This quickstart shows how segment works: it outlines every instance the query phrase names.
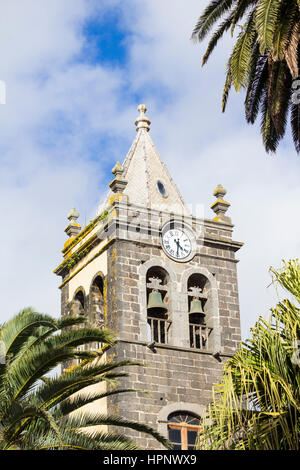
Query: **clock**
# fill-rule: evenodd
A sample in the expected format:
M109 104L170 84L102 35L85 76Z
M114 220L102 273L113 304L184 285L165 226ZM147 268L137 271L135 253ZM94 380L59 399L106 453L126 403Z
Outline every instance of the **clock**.
M179 261L182 260L182 261L189 257L192 251L192 242L190 237L184 229L180 228L171 228L173 229L168 229L163 232L162 237L162 245L164 250L168 256Z

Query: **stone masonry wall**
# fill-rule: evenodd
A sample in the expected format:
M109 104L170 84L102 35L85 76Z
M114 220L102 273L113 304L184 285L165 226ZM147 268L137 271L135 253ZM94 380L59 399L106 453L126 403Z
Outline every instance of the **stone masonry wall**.
M114 330L120 340L114 351L115 357L119 360L125 359L143 362L147 367L128 367L129 378L122 379L122 386L145 390L151 393L150 397L144 393L117 395L108 399L108 411L130 419L146 423L159 428L158 415L162 408L168 404L181 402L190 405L206 406L211 399L212 386L220 380L223 362L235 352L240 343L240 328L236 265L233 251L206 242L200 247L197 255L187 263L178 263L167 258L158 244L158 239L145 243L128 240L116 240L110 247L108 257L109 261L107 281L107 300L108 326ZM146 317L146 306L141 297L141 265L159 258L167 270L172 272L171 280L174 296L180 291L184 270L200 267L206 268L216 281L218 296L219 324L222 352L219 360L212 355L213 351L205 352L182 347L180 340L183 329L172 335L172 345L161 345L156 347L154 352L147 347L145 339L141 338L142 319ZM156 449L160 447L154 440L135 432L126 430L125 434L131 437L144 448ZM187 312L181 312L183 319L188 324Z
M221 332L221 344L225 355L234 353L239 346L241 339L237 277L236 263L235 259L228 256L227 250L213 248L205 245L200 248L200 252L188 263L177 263L167 258L159 247L130 241L117 240L109 249L109 261L107 281L107 300L108 326L113 329L120 338L130 340L140 340L141 314L146 315L146 310L141 301L140 293L141 281L139 273L141 264L153 259L160 259L167 270L172 271L176 280L172 287L174 295L180 290L184 271L191 268L205 267L213 276L216 281L218 293L218 304Z
M167 257L160 245L159 231L164 222L161 215L157 211L151 212L137 208L132 208L126 213L117 207L106 235L111 242L107 246L107 275L105 279L105 325L114 332L119 341L110 353L112 360L124 360L139 361L146 366L132 366L125 368L130 376L121 379L120 386L145 391L115 395L107 399L108 412L132 420L146 423L156 428L167 436L167 414L162 421L162 411L173 405L173 410L193 412L201 416L205 407L211 400L212 386L220 381L223 364L238 348L241 342L237 274L235 253L241 245L231 240L232 225L204 220L202 236L198 237L196 254L190 261L179 263ZM168 344L149 347L147 336L147 311L146 274L149 266L159 266L169 273L168 289L171 321L169 340ZM189 348L189 339L187 281L190 275L199 272L209 280L210 305L207 314L207 325L213 328L208 349L206 351ZM123 434L132 438L143 448L154 449L160 448L157 442L148 436L126 429ZM68 297L68 283L62 287L62 316L69 310ZM131 229L137 232L129 234L125 220L132 220ZM86 306L91 302L87 294ZM135 222L137 213L140 219ZM151 223L147 220L150 213ZM193 224L197 227L197 220Z
M181 402L205 406L211 401L211 390L213 385L221 379L222 363L210 355L195 351L185 351L165 346L155 348L155 352L151 351L146 345L122 342L115 347L115 353L119 360L128 359L146 364L146 367L132 366L125 368L130 377L121 380L121 387L139 389L147 391L149 395L142 392L131 392L111 397L108 401L108 412L116 414L124 418L148 424L155 428L159 428L158 415L162 408L171 403L177 403ZM140 446L147 449L158 449L162 448L158 442L146 434L142 434L126 428L122 433L131 438ZM165 424L165 433L167 427Z

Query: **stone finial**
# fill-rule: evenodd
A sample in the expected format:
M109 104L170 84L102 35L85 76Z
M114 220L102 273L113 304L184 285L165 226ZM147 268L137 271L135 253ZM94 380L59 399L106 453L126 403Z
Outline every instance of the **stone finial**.
M223 188L221 184L219 184L214 191L213 195L218 199L214 202L211 207L214 212L216 213L216 216L213 220L227 223L231 223L231 218L225 215L227 211L230 206L230 203L229 203L223 199L227 191Z
M123 167L120 163L119 161L118 161L112 170L112 174L116 176L114 177L121 177L123 172Z
M68 220L70 221L68 225L65 230L65 231L69 237L73 237L77 235L81 230L81 226L76 222L80 214L78 212L75 208L72 208L69 212L67 216Z
M109 185L111 189L114 193L123 193L124 190L127 184L127 182L123 177L123 167L120 163L118 161L112 170L112 174L116 177L113 180Z
M75 208L72 208L69 212L67 216L68 220L70 220L70 222L76 222L76 221L78 218L80 214L79 213Z
M136 119L135 123L136 127L137 132L138 131L141 129L145 129L148 131L149 131L151 122L149 119L145 114L147 110L147 108L145 104L140 104L137 108L140 114Z
M223 198L226 194L227 192L225 188L223 188L221 184L219 184L214 191L213 195L218 199L223 200Z

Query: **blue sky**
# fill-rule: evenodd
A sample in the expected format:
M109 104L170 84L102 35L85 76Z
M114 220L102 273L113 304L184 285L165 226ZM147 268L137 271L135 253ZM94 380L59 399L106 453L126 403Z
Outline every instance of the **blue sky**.
M107 64L109 66L114 65L120 67L125 67L128 59L128 50L127 43L130 38L129 31L122 24L122 15L120 10L115 8L108 8L104 16L100 20L96 15L88 19L83 28L83 32L86 42L85 52L87 52L88 57L86 60L83 53L81 59L81 60L93 63Z
M195 45L189 39L193 27L201 11L201 1L164 0L52 0L45 5L38 0L0 0L1 80L5 81L7 89L7 104L0 106L0 208L2 219L0 284L4 293L0 321L4 321L24 306L32 305L39 310L58 316L60 312L59 280L52 271L62 259L61 250L66 237L64 232L68 210L74 206L79 210L81 225L95 217L98 207L106 193L111 170L117 160L123 160L135 136L135 119L139 102L146 103L151 121L151 135L187 203L204 204L205 217L212 217L213 190L220 182L228 191L226 198L231 204L229 214L235 224L233 238L246 244L237 254L242 328L244 338L260 313L265 315L278 298L274 289L266 287L270 284L269 265L279 267L283 258L298 257L300 247L298 214L300 161L288 139L282 143L276 156L266 155L256 126L249 126L245 123L242 104L243 94L231 94L226 113L221 114L221 96L226 58L231 46L230 37L224 40L204 69L200 65L204 45Z

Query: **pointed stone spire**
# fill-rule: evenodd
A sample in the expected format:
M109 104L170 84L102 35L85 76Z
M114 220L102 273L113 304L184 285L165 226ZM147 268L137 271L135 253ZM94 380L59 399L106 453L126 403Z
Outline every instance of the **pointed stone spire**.
M75 208L72 208L68 214L68 216L67 217L70 222L69 223L65 230L66 234L70 237L75 237L81 230L81 226L76 222L80 214L78 212Z
M145 114L147 110L147 108L145 104L140 104L137 108L140 114L136 119L135 123L136 127L137 132L138 131L141 129L145 129L148 131L150 130L150 126L151 122L150 120Z
M123 164L117 163L113 171L116 177L110 184L110 191L100 209L101 211L108 207L114 199L112 196L122 191L122 198L126 197L129 203L153 209L165 211L180 215L190 215L190 212L185 203L175 183L171 177L166 166L162 160L151 138L149 131L151 121L146 115L147 108L145 104L140 104L138 107L139 115L135 121L137 133Z
M224 200L224 196L226 195L227 191L223 188L221 184L219 184L214 191L213 195L218 199L214 202L211 207L214 212L216 213L216 217L213 219L216 221L221 221L227 223L231 223L231 221L230 217L226 216L225 215L225 214L230 206L230 205L231 204Z

